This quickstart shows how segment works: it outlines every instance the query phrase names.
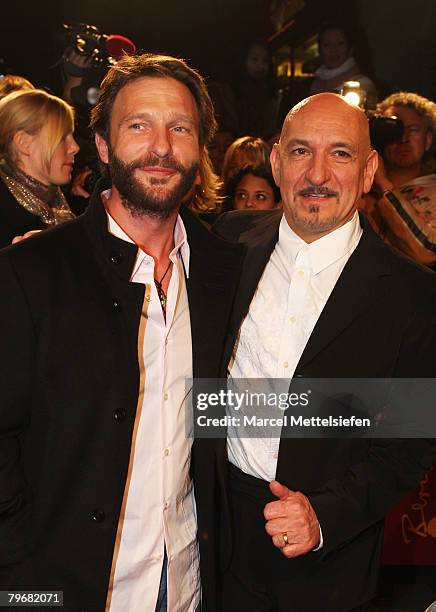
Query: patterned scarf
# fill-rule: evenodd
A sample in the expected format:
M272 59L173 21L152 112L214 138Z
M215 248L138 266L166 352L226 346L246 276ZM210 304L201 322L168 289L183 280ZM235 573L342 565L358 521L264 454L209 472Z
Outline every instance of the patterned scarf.
M11 167L3 160L0 164L0 177L19 204L29 212L34 215L38 216L47 226L56 225L70 219L75 218L60 188L54 185L47 186L20 170Z

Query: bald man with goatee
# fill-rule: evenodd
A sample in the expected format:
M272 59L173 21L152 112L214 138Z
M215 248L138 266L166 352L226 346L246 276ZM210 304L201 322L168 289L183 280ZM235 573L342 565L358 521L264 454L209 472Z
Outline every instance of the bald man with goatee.
M294 379L395 378L435 377L435 334L436 276L402 257L381 242L357 211L357 200L370 189L377 166L377 155L370 144L367 120L363 112L335 94L326 93L310 97L292 109L285 120L279 143L273 146L271 160L274 177L282 192L283 211L257 213L227 213L215 227L222 236L244 243L247 253L234 309L227 354L229 377ZM275 438L228 437L229 491L233 521L231 562L225 576L223 609L227 612L342 612L362 610L375 594L383 532L383 516L417 483L432 463L433 447L427 441L359 438L289 438L283 428Z

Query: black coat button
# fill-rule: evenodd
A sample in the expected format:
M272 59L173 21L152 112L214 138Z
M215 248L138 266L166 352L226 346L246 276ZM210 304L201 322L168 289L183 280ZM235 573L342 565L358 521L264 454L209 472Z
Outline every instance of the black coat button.
M121 253L113 252L112 254L111 252L110 259L111 263L115 265L119 265L121 264L123 260L123 256Z
M120 304L118 301L119 300L114 299L113 302L113 306L116 310L120 310L121 309L121 305Z
M105 514L103 510L99 509L94 509L92 512L91 516L93 521L94 521L97 523L102 523L105 519Z
M117 423L121 423L125 420L127 415L126 410L122 409L120 409L115 412L114 417L117 422Z

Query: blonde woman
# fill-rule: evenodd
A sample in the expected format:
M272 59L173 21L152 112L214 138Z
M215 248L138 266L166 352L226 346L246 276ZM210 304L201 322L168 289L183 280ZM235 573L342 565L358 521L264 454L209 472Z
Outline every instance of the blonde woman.
M35 89L10 93L0 101L0 247L7 246L15 236L23 234L31 230L43 229L74 217L60 188L71 180L74 158L79 148L73 137L74 117L72 108L62 100L42 90Z

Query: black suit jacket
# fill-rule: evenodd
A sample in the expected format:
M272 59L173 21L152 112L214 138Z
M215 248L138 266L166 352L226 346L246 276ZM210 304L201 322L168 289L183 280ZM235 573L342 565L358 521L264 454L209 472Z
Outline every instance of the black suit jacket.
M0 336L2 340L0 406L0 589L63 590L65 610L104 611L117 526L127 475L139 384L137 337L145 286L129 282L137 248L107 233L107 219L97 191L85 215L0 252ZM220 375L224 340L241 261L239 245L230 245L210 233L188 209L180 211L187 231L191 257L187 288L191 322L194 376L213 377ZM207 447L197 453L206 470L195 483L200 533L213 533L212 517L203 511L203 501L213 495L202 489L203 485L213 491L214 449ZM202 571L212 572L204 591L206 603L213 594L214 553L212 540L201 544Z
M405 493L416 486L426 469L431 466L433 451L431 443L420 440L292 439L282 437L280 445L276 478L291 489L305 492L314 508L322 528L324 543L322 550L289 561L272 548L266 552L265 568L274 567L273 578L293 604L292 610L306 612L320 609L338 612L351 609L369 599L375 589L381 546L383 516ZM436 377L436 276L401 256L378 239L362 218L363 232L362 238L343 270L304 350L295 372L295 377L314 378L359 378ZM263 213L227 213L217 223L214 229L226 238L238 240L246 246L247 252L233 312L225 358L228 363L240 325L247 313L257 285L277 241L281 211Z

